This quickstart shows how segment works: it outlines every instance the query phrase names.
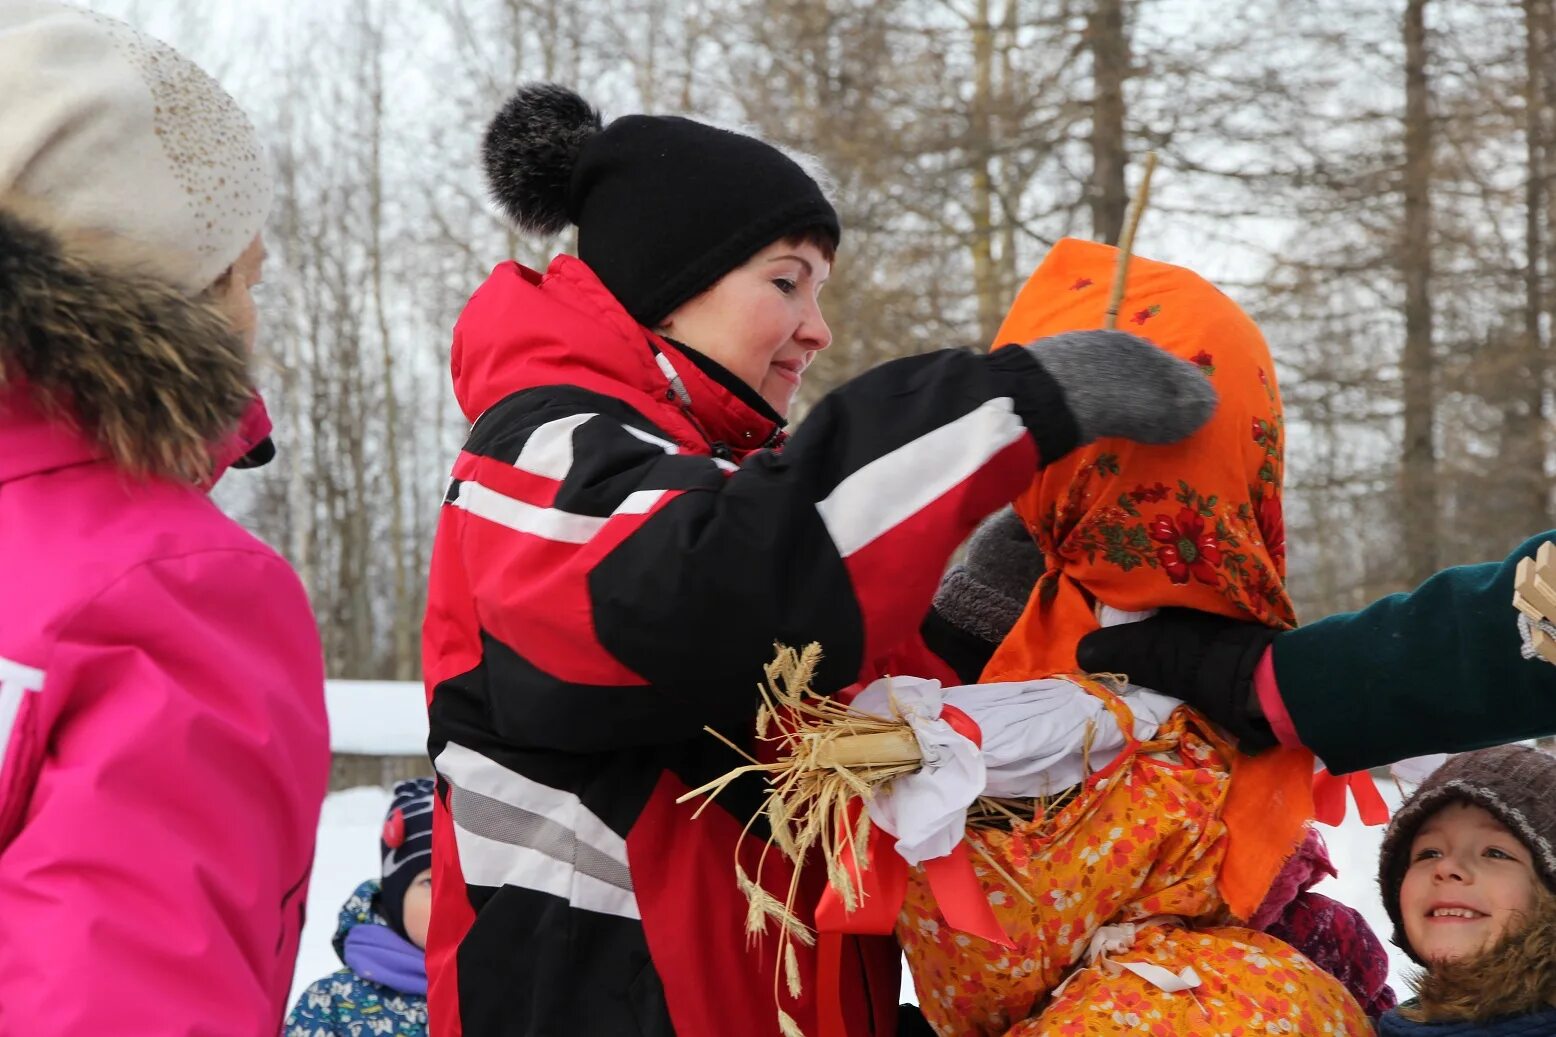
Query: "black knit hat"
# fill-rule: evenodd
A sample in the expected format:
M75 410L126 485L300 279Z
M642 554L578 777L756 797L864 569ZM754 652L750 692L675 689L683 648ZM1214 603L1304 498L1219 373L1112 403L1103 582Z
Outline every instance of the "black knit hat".
M1547 889L1556 891L1556 757L1528 746L1506 745L1456 755L1430 775L1401 806L1392 819L1380 848L1379 877L1382 898L1395 929L1393 942L1420 964L1406 937L1399 902L1401 884L1409 864L1410 847L1421 825L1445 806L1458 802L1479 806L1498 819L1529 849L1534 867Z
M406 936L403 913L405 895L416 876L431 866L434 781L431 777L401 781L394 787L392 802L381 833L382 876L379 909L394 930L402 936Z
M680 117L629 115L602 126L601 115L574 92L553 84L531 84L520 89L497 114L486 133L483 152L489 186L496 201L521 230L551 235L571 224L578 225L578 254L638 322L651 327L772 242L819 227L837 244L841 233L837 214L814 179L796 161L759 139Z

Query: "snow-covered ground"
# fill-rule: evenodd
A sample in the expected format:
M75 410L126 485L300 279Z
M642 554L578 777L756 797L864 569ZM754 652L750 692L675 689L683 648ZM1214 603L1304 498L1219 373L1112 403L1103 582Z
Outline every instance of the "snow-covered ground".
M378 875L378 834L389 803L388 791L377 788L358 788L331 794L326 800L320 824L317 856L308 903L308 915L294 984L293 997L310 982L340 967L330 944L340 906L360 881ZM1359 909L1387 945L1391 929L1376 888L1376 863L1383 829L1363 827L1352 812L1340 828L1322 828L1340 877L1323 881L1316 890ZM1409 965L1408 959L1389 944L1395 990L1403 997L1407 992L1402 980ZM1399 804L1400 795L1392 779L1380 779L1379 786L1391 809ZM904 999L915 1000L910 984L904 984Z
M377 755L418 755L426 752L428 721L424 688L421 682L393 681L329 680L326 685L326 705L330 721L332 750L338 753L357 753Z

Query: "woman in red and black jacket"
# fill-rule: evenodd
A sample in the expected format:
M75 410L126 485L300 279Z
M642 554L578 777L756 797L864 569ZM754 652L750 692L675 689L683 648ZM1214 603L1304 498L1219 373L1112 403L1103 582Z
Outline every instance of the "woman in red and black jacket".
M751 741L758 679L776 641L825 646L817 689L831 693L892 669L952 677L918 636L945 561L980 520L1016 495L1039 466L1102 434L1168 443L1199 427L1215 400L1199 371L1126 334L1085 332L983 355L952 349L890 362L829 394L787 440L783 420L807 366L831 340L817 301L841 235L837 216L814 178L765 142L681 118L628 116L608 124L577 95L553 85L523 88L488 129L485 158L495 198L522 229L551 234L576 224L579 256L559 255L544 274L505 261L473 295L456 327L452 363L456 395L474 427L455 465L435 543L423 644L436 772L434 910L428 948L431 1028L440 1037L482 1034L775 1034L773 941L748 942L732 867L738 854L751 874L765 833L739 834L762 800L760 781L733 787L697 820L675 798L740 762L702 728ZM855 944L839 982L851 1034L891 1034L898 986L895 944ZM814 1027L813 983L788 1010L802 1028ZM782 898L788 878L770 861L763 874ZM820 879L802 875L802 903L813 903Z

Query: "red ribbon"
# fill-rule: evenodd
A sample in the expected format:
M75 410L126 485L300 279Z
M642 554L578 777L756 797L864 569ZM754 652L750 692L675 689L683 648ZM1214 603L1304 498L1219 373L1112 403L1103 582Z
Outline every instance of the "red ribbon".
M833 931L819 931L817 952L819 1037L847 1037L847 1023L843 1013L841 987L842 933Z
M893 837L877 826L872 825L865 849L865 867L859 867L853 835L863 803L857 799L851 803L839 838L838 863L858 885L855 910L848 910L842 898L830 885L824 889L815 913L818 942L820 1037L847 1037L839 984L842 934L891 935L906 899L909 866L892 845ZM967 842L961 841L948 855L922 863L927 883L948 926L1006 948L1015 947L994 914L976 876ZM981 731L971 717L954 706L944 705L940 716L957 732L981 747Z
M973 718L957 707L949 704L942 704L940 718L957 733L968 739L978 748L982 748L981 729Z
M1314 774L1313 785L1315 818L1326 825L1338 826L1344 821L1346 810L1345 803L1347 788L1355 800L1359 817L1365 826L1381 826L1389 821L1388 807L1369 772L1364 770L1342 775L1335 775L1324 769Z

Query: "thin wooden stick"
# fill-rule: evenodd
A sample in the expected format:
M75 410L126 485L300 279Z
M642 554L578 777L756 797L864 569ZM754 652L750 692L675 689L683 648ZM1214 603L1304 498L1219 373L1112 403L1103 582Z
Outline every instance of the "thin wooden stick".
M749 764L760 767L764 765L744 749L730 739L711 727L705 725L703 730L716 738L743 758L747 760Z
M992 810L997 812L1014 824L1025 823L1025 819L1009 809L996 799L988 797L980 797L976 803L976 806L985 810Z
M975 841L969 840L974 842L974 847L984 860L1010 887L1014 891L1029 903L1036 904L1035 897L1027 890L997 862L980 840Z
M1132 253L1134 241L1141 217L1148 202L1151 179L1157 162L1156 152L1149 152L1146 157L1143 175L1132 204L1131 213L1119 245L1119 253L1104 322L1104 329L1111 330L1116 328L1118 311L1125 291L1128 269Z

